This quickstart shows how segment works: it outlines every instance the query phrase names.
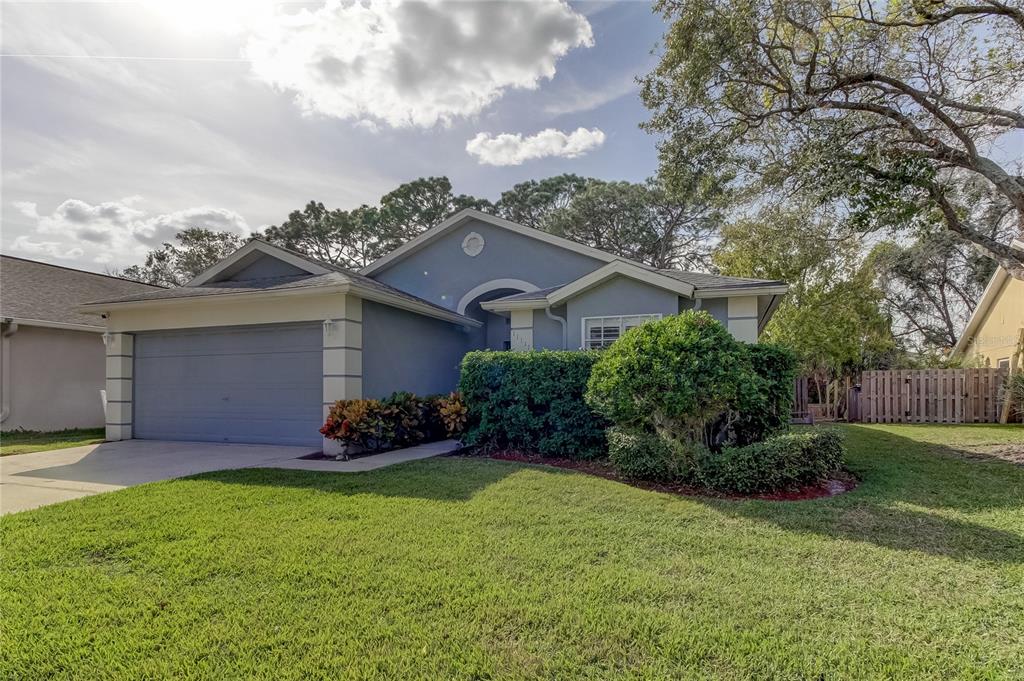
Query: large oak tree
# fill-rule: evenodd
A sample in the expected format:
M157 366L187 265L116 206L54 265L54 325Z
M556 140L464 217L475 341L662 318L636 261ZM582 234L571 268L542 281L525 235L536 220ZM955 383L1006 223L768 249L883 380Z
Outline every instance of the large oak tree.
M992 154L993 142L1024 129L1024 7L1019 0L904 0L889 2L866 0L660 0L656 8L671 22L660 63L644 81L642 96L654 113L647 127L666 136L661 146L663 175L669 183L675 168L695 161L733 171L740 180L773 182L785 191L814 195L841 205L857 227L865 231L939 221L1017 277L1024 280L1024 252L972 221L969 202L958 189L967 178L983 181L999 194L1012 211L1016 234L1024 236L1024 182L1019 169L1000 161Z

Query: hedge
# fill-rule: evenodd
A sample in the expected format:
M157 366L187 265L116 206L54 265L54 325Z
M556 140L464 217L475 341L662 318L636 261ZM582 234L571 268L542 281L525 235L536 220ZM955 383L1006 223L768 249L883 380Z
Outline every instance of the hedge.
M473 351L465 356L462 363L459 388L468 410L468 421L462 443L490 448L515 448L544 455L586 459L604 456L606 449L605 427L609 424L585 403L584 394L592 366L600 355L597 351L545 351L507 352Z

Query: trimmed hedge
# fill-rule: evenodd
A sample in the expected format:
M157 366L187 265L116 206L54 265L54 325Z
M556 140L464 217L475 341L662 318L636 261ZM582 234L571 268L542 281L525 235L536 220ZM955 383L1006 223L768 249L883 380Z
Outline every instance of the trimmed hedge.
M836 430L819 430L806 432L794 432L776 436L764 441L742 447L728 447L717 453L707 452L698 460L695 475L696 481L707 488L723 491L745 493L758 493L798 487L821 481L838 472L843 465L844 451L842 435Z
M739 416L732 424L734 445L743 446L764 440L772 435L785 431L791 418L794 396L794 385L798 363L795 353L782 346L771 344L747 344L746 347L753 370L759 379L753 383L752 390L741 392L731 407Z
M614 427L607 430L609 462L622 474L631 478L664 482L672 482L689 478L700 449L693 446L689 452L683 444L655 434Z
M603 456L606 448L605 428L609 424L585 403L584 394L593 365L600 355L597 351L547 351L507 352L473 351L465 356L462 363L459 388L468 410L468 419L463 443L491 448L516 448L542 455L586 459Z

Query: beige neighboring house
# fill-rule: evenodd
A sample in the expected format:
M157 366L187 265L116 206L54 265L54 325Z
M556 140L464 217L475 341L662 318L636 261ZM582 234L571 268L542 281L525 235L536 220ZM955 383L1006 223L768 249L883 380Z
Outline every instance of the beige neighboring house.
M3 255L0 259L0 319L2 323L2 360L0 364L1 430L8 431L19 429L49 431L71 428L100 427L104 426L104 410L100 392L105 386L105 369L104 320L77 311L78 304L99 298L159 290L159 287L109 276Z
M980 357L986 365L992 367L1009 366L1017 345L1020 331L1024 326L1024 281L1012 278L1004 268L998 268L987 286L954 351L954 356ZM1024 250L1024 241L1017 240L1012 243L1017 248Z

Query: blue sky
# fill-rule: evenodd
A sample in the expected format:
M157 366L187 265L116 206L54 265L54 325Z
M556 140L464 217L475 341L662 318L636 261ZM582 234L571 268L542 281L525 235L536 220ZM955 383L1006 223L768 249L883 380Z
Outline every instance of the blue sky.
M139 262L144 253L189 224L245 232L278 222L312 198L341 209L372 202L400 183L426 175L448 175L456 191L491 198L517 182L567 172L609 179L643 180L656 172L655 139L637 127L647 116L633 79L649 71L664 24L647 3L493 3L419 4L412 10L378 2L370 7L332 2L263 5L239 0L154 0L150 2L4 3L3 13L4 54L2 61L2 251L98 271Z

